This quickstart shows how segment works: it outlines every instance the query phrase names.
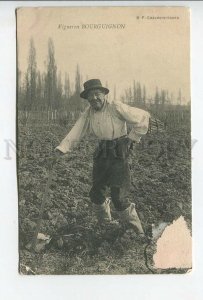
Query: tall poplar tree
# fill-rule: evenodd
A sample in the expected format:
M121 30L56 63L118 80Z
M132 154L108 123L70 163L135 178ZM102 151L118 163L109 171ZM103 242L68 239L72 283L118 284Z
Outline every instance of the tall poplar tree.
M30 46L28 58L28 67L25 76L26 85L25 83L26 89L25 93L26 95L26 109L29 110L36 108L36 88L37 72L36 53L36 48L35 50L34 41L32 37L30 40Z
M46 103L48 107L48 109L53 110L57 108L58 107L57 98L57 68L55 60L55 52L53 40L50 38L49 37L48 44L48 51L47 64L47 68L45 84L45 91Z

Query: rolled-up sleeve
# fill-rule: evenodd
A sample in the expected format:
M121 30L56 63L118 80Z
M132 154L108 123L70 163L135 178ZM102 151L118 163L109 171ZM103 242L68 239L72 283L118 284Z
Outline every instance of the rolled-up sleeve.
M121 102L119 102L114 104L117 111L120 115L126 122L130 124L134 124L133 128L132 129L128 135L130 139L134 141L139 142L142 136L146 134L148 130L150 114L146 111L135 107L132 107Z
M64 153L71 152L78 144L84 136L86 133L89 127L89 107L81 116L77 121L76 123L67 135L62 141L56 148L57 149L62 152Z

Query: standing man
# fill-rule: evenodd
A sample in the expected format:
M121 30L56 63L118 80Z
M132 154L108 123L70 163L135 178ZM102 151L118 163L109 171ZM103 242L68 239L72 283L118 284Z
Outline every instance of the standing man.
M126 196L130 183L130 173L127 159L131 148L132 142L139 142L142 136L147 133L150 114L144 110L129 106L120 102L115 102L111 103L107 101L106 96L109 92L108 88L103 87L99 79L91 79L84 83L84 89L81 93L80 96L88 101L90 105L81 116L68 134L56 148L57 156L61 154L70 152L84 136L87 132L91 132L100 140L99 145L94 154L93 175L93 180L92 187L90 191L90 197L99 223L111 222L111 214L110 210L109 199L105 197L106 188L110 187L111 198L115 208L119 214L121 222L133 226L136 232L140 234L145 234L135 208L135 204L128 201ZM133 124L133 128L127 136L127 128L126 123Z

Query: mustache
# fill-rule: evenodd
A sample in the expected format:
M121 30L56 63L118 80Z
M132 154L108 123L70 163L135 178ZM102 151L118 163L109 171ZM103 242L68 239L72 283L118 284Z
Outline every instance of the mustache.
M95 104L102 103L102 99L98 98L96 99L94 99L90 100L90 104L94 105Z
M90 106L95 110L96 110L96 111L101 109L103 107L104 103L103 99L98 98L96 99L91 100L93 101L89 101Z

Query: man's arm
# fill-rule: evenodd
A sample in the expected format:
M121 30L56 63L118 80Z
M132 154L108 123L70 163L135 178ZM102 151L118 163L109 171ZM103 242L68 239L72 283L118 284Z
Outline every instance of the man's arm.
M150 115L147 111L134 107L132 107L121 102L115 102L114 105L118 114L128 123L130 124L134 124L133 128L132 129L128 135L131 140L138 142L140 141L141 137L147 133L149 125L149 121Z
M65 153L70 152L74 149L84 136L88 128L89 124L89 106L77 121L76 123L67 135L62 141L56 148L56 151L59 151L65 154Z

